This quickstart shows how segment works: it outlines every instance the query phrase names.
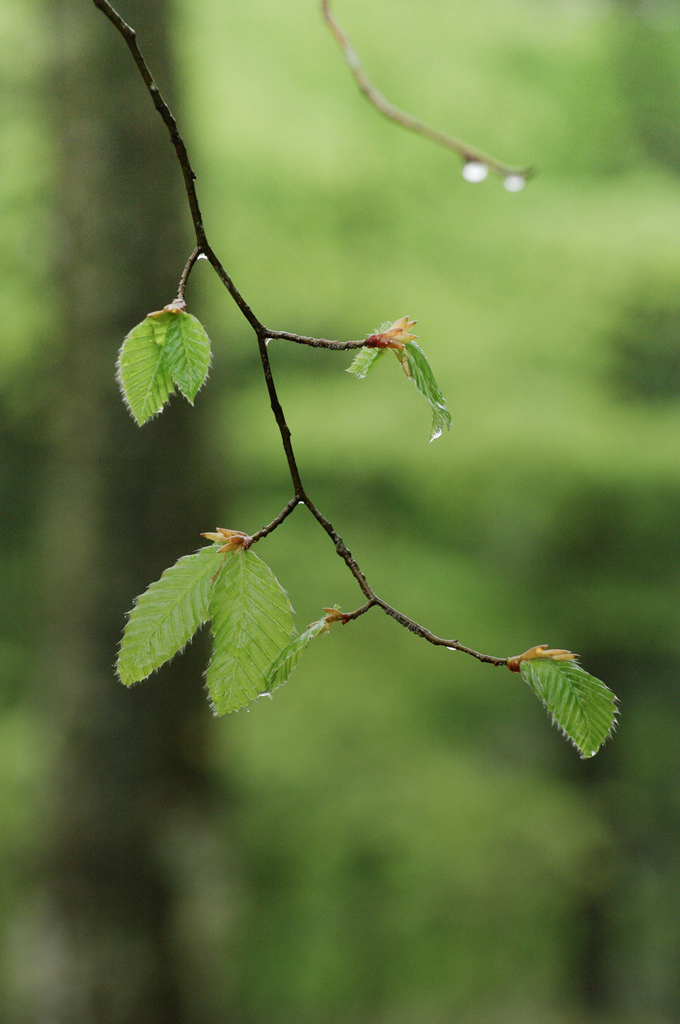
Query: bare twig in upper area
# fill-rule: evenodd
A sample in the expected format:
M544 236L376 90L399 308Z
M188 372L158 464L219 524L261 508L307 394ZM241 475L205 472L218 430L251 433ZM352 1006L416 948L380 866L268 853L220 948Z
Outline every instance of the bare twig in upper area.
M323 16L342 50L347 64L360 90L379 112L396 123L427 138L436 143L457 153L466 163L479 164L503 178L512 192L520 189L521 184L536 173L532 167L519 168L510 166L454 137L440 131L397 107L385 98L381 92L375 88L367 76L360 59L344 30L331 12L329 0L321 0L321 8Z

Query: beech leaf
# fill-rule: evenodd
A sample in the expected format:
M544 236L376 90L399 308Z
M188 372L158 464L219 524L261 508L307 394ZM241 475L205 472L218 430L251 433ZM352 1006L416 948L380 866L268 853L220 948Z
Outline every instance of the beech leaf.
M185 312L160 314L158 321L168 316L165 344L165 355L168 368L174 382L185 397L192 405L196 394L206 379L210 363L210 343L207 333L198 319L191 314Z
M359 379L363 379L374 368L378 361L388 350L385 348L368 348L364 347L359 350L348 368L346 372L351 373Z
M183 648L197 630L209 617L209 601L212 588L211 579L219 563L220 557L217 547L213 545L181 558L172 566L137 599L128 619L118 657L117 670L121 681L127 686L144 679Z
M405 346L407 363L410 377L418 391L428 400L432 411L432 424L430 442L439 437L445 429L450 429L451 423L451 416L446 406L444 398L437 384L427 359L421 348L414 342L408 342Z
M553 660L539 657L520 662L519 668L521 675L550 713L554 722L577 748L584 759L595 755L606 739L611 735L616 723L616 698L612 691L600 680L586 672L576 660Z
M267 689L271 692L276 688L286 683L310 642L324 631L328 631L328 624L325 618L311 624L303 633L293 639L281 652L271 665L267 677Z
M209 610L212 623L214 650L206 675L206 679L215 714L222 714L242 708L261 694L269 692L268 677L272 664L288 645L293 629L292 611L288 597L266 564L252 552L240 549L226 553L223 565L213 587Z
M364 378L375 366L380 358L388 351L392 350L416 388L429 402L432 413L432 421L430 442L439 437L445 429L450 429L451 417L442 394L437 384L428 361L421 348L412 340L399 348L379 347L363 347L357 354L347 371L360 379Z
M174 390L173 381L165 357L164 349L167 329L166 317L172 317L173 313L155 317L149 316L128 333L119 352L116 370L116 376L126 404L135 420L140 426L160 412Z

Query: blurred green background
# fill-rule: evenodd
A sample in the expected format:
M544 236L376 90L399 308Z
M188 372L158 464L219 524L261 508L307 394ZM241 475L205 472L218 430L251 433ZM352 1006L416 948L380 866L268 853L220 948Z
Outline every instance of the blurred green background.
M122 406L112 377L118 345L132 325L171 299L193 239L171 146L121 39L88 0L5 0L0 11L0 483L4 523L0 539L0 1018L10 1024L215 1024L670 1024L680 1019L680 772L678 670L680 663L680 10L677 3L534 0L337 2L336 10L378 87L397 104L513 164L537 164L541 175L513 196L495 178L468 186L456 157L384 121L359 94L312 0L120 0L189 144L209 239L257 314L271 329L355 339L408 312L454 415L451 433L428 446L428 407L387 360L364 382L345 374L350 356L271 343L270 352L306 488L348 543L378 594L437 633L504 657L541 642L573 649L621 698L620 730L593 761L580 762L519 678L425 644L376 612L315 642L286 687L230 719L211 719L202 684L206 637L144 685L125 692L112 675L117 643L134 596L216 524L253 532L272 519L292 493L250 331L205 262L196 265L186 296L215 345L211 379L192 410L179 399L140 432ZM302 508L257 549L290 593L301 629L328 605L356 608L361 596L320 529Z

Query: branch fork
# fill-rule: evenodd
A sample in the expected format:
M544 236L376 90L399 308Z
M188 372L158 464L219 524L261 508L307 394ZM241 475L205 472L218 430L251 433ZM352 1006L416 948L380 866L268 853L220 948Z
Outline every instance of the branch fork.
M344 613L336 609L326 609L328 622L350 622L376 606L405 628L436 646L442 646L465 653L483 662L499 666L515 660L482 654L453 640L440 638L377 596L340 535L317 508L304 488L292 446L291 433L277 394L267 350L268 339L279 339L314 347L338 351L366 348L392 348L398 353L417 337L409 332L416 322L404 317L362 340L341 342L268 329L256 315L242 295L209 243L204 227L195 185L196 177L183 139L171 110L162 96L138 45L135 30L124 21L107 0L92 0L94 6L102 12L120 33L128 47L156 109L167 128L181 169L196 239L196 246L187 261L181 275L175 300L150 316L157 316L164 312L177 313L185 311L184 291L189 277L197 261L202 258L207 259L256 335L265 380L273 413L279 430L295 494L274 520L252 536L242 532L222 528L201 535L219 544L223 559L229 551L246 550L275 530L299 504L305 505L329 537L366 598L366 603L352 613ZM474 161L506 179L527 180L532 170L512 168L477 150L426 125L390 104L370 83L356 54L339 24L331 14L328 0L321 0L322 14L343 51L346 60L361 90L383 114L399 124L457 152L467 164ZM212 580L219 575L223 562Z

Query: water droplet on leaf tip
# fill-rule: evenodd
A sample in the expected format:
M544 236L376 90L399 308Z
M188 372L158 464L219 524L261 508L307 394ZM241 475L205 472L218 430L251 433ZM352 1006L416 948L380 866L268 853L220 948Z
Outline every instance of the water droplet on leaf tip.
M485 180L488 175L488 167L483 162L471 160L464 164L461 172L464 179L471 183L479 183Z
M505 177L503 184L505 189L510 192L519 192L526 186L526 179L521 175L512 174Z

